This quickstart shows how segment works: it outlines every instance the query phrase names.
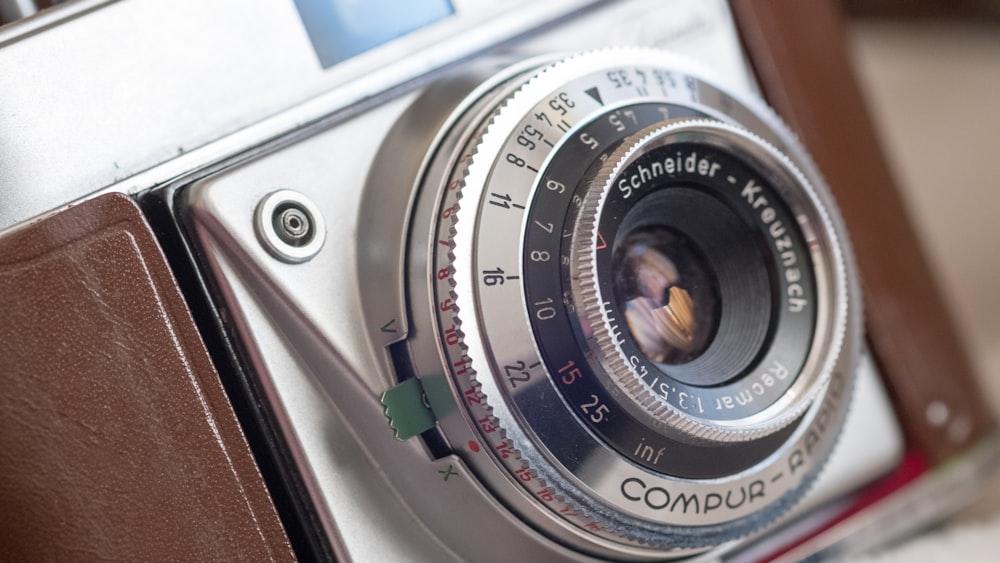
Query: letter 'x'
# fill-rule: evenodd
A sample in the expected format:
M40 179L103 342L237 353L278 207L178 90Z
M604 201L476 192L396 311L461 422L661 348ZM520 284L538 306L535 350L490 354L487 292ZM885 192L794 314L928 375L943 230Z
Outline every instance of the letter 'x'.
M439 470L438 472L443 475L443 480L446 481L448 480L450 476L458 476L457 472L453 471L454 465L449 465L446 470Z

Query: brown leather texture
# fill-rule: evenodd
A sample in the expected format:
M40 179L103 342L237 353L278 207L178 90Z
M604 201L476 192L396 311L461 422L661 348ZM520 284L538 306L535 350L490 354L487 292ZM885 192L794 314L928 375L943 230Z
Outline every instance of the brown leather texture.
M730 0L746 49L766 97L804 142L828 182L840 206L852 240L862 280L869 344L887 382L912 446L937 463L963 451L994 429L993 417L978 388L966 354L905 209L880 148L848 57L844 22L838 3L832 0Z
M0 508L0 559L7 561L71 561L94 560L147 561L287 561L295 558L224 391L175 282L143 216L131 198L115 194L91 200L0 239Z

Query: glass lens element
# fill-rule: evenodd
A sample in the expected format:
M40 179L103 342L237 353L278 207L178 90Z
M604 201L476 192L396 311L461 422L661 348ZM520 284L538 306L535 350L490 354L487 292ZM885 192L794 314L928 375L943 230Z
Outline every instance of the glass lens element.
M708 348L719 324L720 312L718 285L714 275L698 248L682 233L664 228L656 227L632 231L617 246L614 260L615 292L620 310L624 310L628 326L633 338L646 356L654 362L671 365L683 364L694 360Z

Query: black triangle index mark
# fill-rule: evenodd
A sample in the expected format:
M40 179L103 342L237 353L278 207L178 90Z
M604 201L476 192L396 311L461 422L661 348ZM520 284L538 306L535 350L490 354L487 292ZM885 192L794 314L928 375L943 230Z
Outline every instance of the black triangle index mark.
M596 86L589 89L585 90L586 95L587 94L601 105L603 106L604 104L599 92L598 88Z

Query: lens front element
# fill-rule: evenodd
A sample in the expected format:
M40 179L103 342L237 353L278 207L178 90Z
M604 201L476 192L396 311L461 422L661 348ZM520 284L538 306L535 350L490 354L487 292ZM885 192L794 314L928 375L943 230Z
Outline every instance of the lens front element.
M685 364L700 356L708 346L717 328L720 306L715 276L698 249L687 236L668 227L662 226L632 230L621 237L616 237L613 268L616 303L624 315L631 335L644 355L657 364Z
M630 352L641 356L650 367L689 385L702 386L722 385L743 374L761 352L771 328L774 297L770 272L762 250L761 237L722 200L706 188L679 179L665 182L660 188L637 200L619 225L614 219L605 219L603 228L616 230L611 261L602 253L581 256L581 261L590 264L592 258L599 267L598 276L618 279L616 262L622 245L629 245L635 231L644 232L652 229L662 233L672 232L687 243L673 251L681 263L689 264L679 297L698 296L690 302L699 307L698 327L705 336L696 352L676 361L664 361L648 353L641 337L637 335L633 321L636 301L616 299L607 306L616 318L625 317L629 331L622 336L629 341ZM601 279L600 288L608 287ZM582 238L592 234L580 232Z

